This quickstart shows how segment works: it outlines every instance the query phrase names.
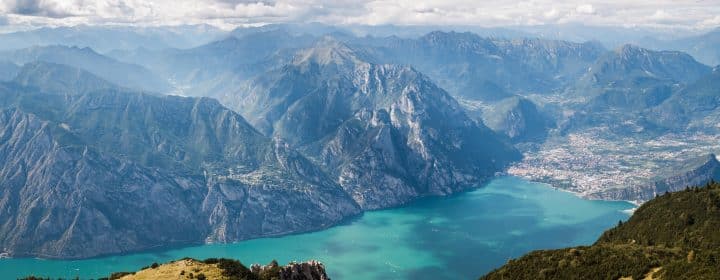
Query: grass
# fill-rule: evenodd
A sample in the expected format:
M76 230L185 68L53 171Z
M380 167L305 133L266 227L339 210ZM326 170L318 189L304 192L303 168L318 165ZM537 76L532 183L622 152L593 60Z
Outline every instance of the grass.
M122 280L143 280L166 279L197 279L198 275L202 274L208 279L230 279L230 278L223 276L223 269L218 268L217 264L209 264L193 259L183 259L160 265L156 268L149 267L129 275L119 278Z

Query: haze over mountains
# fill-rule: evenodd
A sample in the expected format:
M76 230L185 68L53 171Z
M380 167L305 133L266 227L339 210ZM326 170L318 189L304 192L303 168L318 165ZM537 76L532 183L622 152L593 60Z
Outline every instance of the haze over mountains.
M142 66L124 63L97 53L88 47L82 48L57 45L52 46L38 47L33 47L11 51L0 52L0 59L20 65L31 62L38 61L48 62L68 65L91 72L104 79L124 87L156 92L163 92L169 89L168 83Z
M0 48L2 50L21 49L36 46L44 46L57 45L89 47L99 52L107 52L120 49L134 49L139 48L154 49L177 48L190 48L210 42L224 36L225 32L211 25L189 25L158 27L99 26L85 25L78 26L48 27L4 34L0 34L0 40L4 43Z
M319 25L307 26L280 25L235 30L227 34L208 27L145 30L88 28L47 29L0 36L0 41L14 42L0 53L0 146L2 198L0 202L0 247L12 256L77 258L204 242L222 242L321 229L368 210L401 205L421 196L454 194L477 186L542 149L544 145L593 130L617 138L647 139L660 136L718 132L720 81L718 68L698 62L694 56L675 50L652 50L628 44L612 49L597 43L528 38L485 37L472 33L434 31L418 36L359 37L345 29ZM621 193L593 189L584 195L597 198L648 199L648 193L660 189L651 177L646 183L628 186L634 191ZM685 170L683 180L665 180L664 189L677 190L679 184L704 182L718 175L711 166L699 164L700 171ZM662 144L655 152L696 158L709 153ZM702 51L704 61L712 61L711 50ZM674 162L658 161L649 164L673 166Z

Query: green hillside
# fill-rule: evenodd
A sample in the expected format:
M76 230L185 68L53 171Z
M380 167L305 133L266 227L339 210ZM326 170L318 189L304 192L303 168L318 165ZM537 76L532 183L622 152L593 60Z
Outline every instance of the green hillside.
M642 205L626 223L619 222L618 226L605 232L593 246L585 246L555 250L534 251L518 259L512 260L502 267L480 278L489 280L494 279L720 279L720 184L712 182L703 187L689 188L685 191L664 194Z

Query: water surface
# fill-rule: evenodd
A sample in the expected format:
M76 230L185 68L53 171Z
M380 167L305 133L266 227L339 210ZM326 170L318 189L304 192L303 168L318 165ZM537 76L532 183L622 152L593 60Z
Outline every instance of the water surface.
M473 279L505 263L508 259L520 256L532 250L564 247L592 243L603 231L628 218L622 211L634 206L625 202L589 201L539 183L530 182L514 177L502 177L477 190L448 197L425 198L400 208L368 212L361 217L342 225L318 232L252 240L229 244L212 244L165 251L106 257L85 260L69 261L30 259L0 259L0 276L11 278L26 276L34 273L41 276L94 278L107 276L114 271L134 271L153 262L164 262L184 257L202 259L212 257L225 257L238 259L245 263L267 263L275 258L282 264L295 260L317 259L325 263L330 277L335 280L374 279Z

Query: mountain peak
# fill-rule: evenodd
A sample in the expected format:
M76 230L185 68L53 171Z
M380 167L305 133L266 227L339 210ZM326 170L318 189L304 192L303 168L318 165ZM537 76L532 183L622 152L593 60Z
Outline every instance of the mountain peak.
M642 54L643 54L647 55L650 51L648 50L632 44L624 44L615 50L616 53L623 56L624 57L632 56L636 56Z
M622 81L634 82L638 79L650 78L655 80L659 80L683 82L690 82L695 81L710 72L710 68L698 62L692 57L685 53L677 51L655 51L639 47L635 45L625 44L599 59L591 69L591 75L595 81L603 84L608 83L618 84Z
M717 157L714 153L709 153L711 154L707 155L708 161L709 162L718 162Z
M459 32L451 31L449 32L437 30L428 33L422 37L426 40L431 41L445 41L449 39L462 40L473 40L481 38L481 37L473 33L467 32Z
M357 52L342 42L330 36L325 36L319 40L310 48L300 51L296 56L293 63L297 65L312 62L322 65L353 65L362 63L366 63Z

